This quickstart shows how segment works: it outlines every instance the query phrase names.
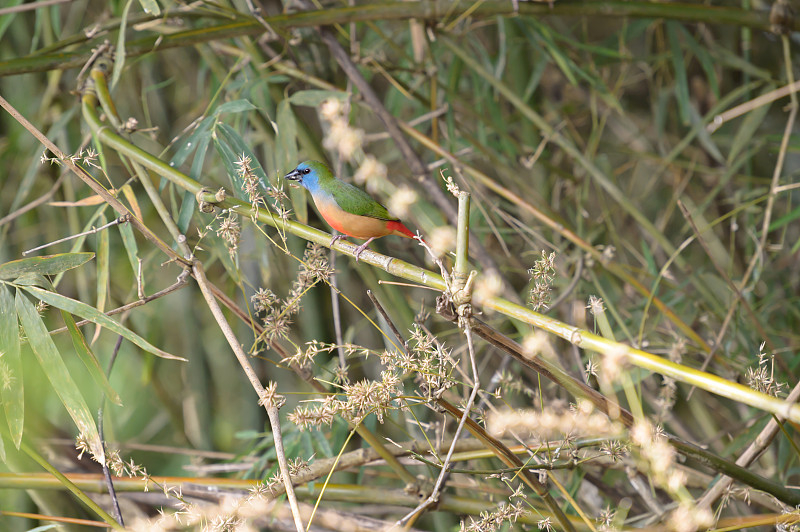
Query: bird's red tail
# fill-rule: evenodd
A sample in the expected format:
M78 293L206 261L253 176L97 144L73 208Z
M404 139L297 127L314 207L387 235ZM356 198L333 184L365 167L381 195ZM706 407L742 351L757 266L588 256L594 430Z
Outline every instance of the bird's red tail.
M400 221L388 221L387 224L387 229L398 233L403 236L414 239L417 236Z

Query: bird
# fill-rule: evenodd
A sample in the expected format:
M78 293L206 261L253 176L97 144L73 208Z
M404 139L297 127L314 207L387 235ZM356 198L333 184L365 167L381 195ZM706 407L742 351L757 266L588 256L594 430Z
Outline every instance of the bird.
M347 236L367 240L357 247L354 255L357 263L360 255L374 239L389 235L395 235L411 238L419 238L397 218L391 216L386 208L361 189L338 179L326 164L318 161L309 160L301 163L293 170L283 177L288 180L294 181L310 192L316 206L323 218L332 228L341 233L332 237L330 246L340 239Z

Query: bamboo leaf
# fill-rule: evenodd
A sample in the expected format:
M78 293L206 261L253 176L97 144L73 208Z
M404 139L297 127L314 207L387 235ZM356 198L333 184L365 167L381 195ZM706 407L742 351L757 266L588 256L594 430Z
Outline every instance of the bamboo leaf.
M248 145L238 132L227 124L221 123L217 125L217 130L219 134L228 144L236 155L236 160L238 160L244 155L250 159L250 165L255 176L258 177L262 187L266 189L268 180L266 174L255 155Z
M171 167L177 168L183 165L193 151L197 148L199 140L204 136L208 136L215 121L214 116L209 116L204 119L197 125L195 129L182 144L177 144L178 148L169 163Z
M102 461L104 457L103 449L94 419L77 385L72 378L64 362L43 321L37 312L33 304L21 291L17 290L15 303L17 314L22 325L30 346L55 391L81 434L89 444L92 453L98 461Z
M0 396L13 443L18 450L23 433L24 411L24 404L23 371L20 354L19 330L14 299L6 285L0 283Z
M232 148L224 139L222 135L218 129L213 135L215 147L218 154L222 160L228 174L234 192L237 198L243 199L244 194L243 187L243 182L236 169L235 163L238 159Z
M116 87L121 75L125 64L126 52L126 30L130 8L134 0L128 0L125 5L122 13L116 46L114 65L110 85L112 89Z
M139 347L155 355L166 359L186 361L186 359L172 355L154 346L138 335L95 308L57 293L32 286L27 286L23 288L42 301L57 308L61 309L109 329L113 333L121 335Z
M111 385L97 358L92 351L80 329L78 328L72 315L65 311L61 310L62 317L70 333L76 352L86 367L95 382L102 388L104 393L109 400L118 405L123 406L121 400L118 394Z
M275 156L276 165L278 169L288 171L298 163L296 139L297 135L297 126L295 117L288 100L283 100L278 105L276 120L277 134L276 142L277 150ZM293 187L288 190L297 221L306 223L308 219L308 210L305 195L301 189Z
M736 159L747 147L751 145L758 129L764 125L767 114L771 107L771 102L754 108L745 115L731 143L726 164L730 166ZM763 92L768 92L774 88L771 84Z
M211 131L205 131L197 137L197 145L190 172L190 177L201 182L203 165L211 138ZM197 201L195 195L187 191L183 199L177 222L180 231L185 234L189 226L191 219L197 208Z
M241 113L257 109L258 108L246 99L241 99L223 103L214 111L213 116L218 116L224 113Z
M108 292L109 270L110 265L109 254L109 237L107 229L97 233L97 303L96 307L100 312L104 311ZM99 221L101 226L106 224L106 217L102 215Z
M47 277L37 273L30 272L22 275L14 280L13 283L16 286L37 286L46 289L52 289L52 284Z
M0 280L12 280L17 278L26 273L35 273L43 275L54 275L80 266L92 259L95 254L87 252L81 252L79 253L68 253L48 256L34 257L8 262L0 265Z
M130 209L137 218L141 220L143 217L142 211L135 193L133 189L130 184L125 184L119 189L123 194L125 198L129 203Z
M146 13L155 16L159 16L161 13L157 0L138 0L143 9Z
M689 100L689 92L685 61L684 62L683 52L680 40L678 36L678 27L680 23L672 21L666 21L665 25L669 42L673 65L676 77L675 86L676 96L681 121L684 125L688 125L690 120L690 115L689 108L691 104Z
M124 224L119 224L118 226L124 247L126 251L130 265L135 276L138 276L138 248L132 226L131 224L126 223Z
M682 24L677 26L683 36L686 43L699 62L705 73L711 91L717 99L720 97L718 77L715 68L715 62L708 50L706 46L701 46L690 32Z

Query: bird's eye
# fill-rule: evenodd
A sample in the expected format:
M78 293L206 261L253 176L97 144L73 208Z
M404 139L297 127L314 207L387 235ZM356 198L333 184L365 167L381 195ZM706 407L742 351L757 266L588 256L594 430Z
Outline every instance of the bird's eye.
M306 168L302 170L302 173L304 174L308 174L312 171L311 170L310 168Z

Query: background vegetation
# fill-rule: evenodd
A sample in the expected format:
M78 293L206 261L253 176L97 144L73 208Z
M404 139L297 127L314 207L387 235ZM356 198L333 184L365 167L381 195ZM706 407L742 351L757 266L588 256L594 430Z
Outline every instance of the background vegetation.
M444 1L364 3L199 2L74 0L25 4L15 0L0 10L0 264L0 418L0 529L20 531L59 520L65 529L121 522L97 461L107 457L126 527L296 530L296 520L320 530L378 530L406 517L403 526L421 530L790 528L799 520L798 410L781 399L797 400L800 224L794 182L798 174L796 26L788 3L717 3ZM361 184L424 237L428 246L391 236L378 241L365 253L357 264L346 241L328 253L329 231L301 190L285 187L282 176L304 159L325 160L342 179ZM469 263L456 261L458 207L471 194ZM285 455L299 501L293 519L277 461ZM33 253L55 257L32 262L22 252L72 236ZM419 512L440 478L442 493ZM456 434L447 476L439 473Z

